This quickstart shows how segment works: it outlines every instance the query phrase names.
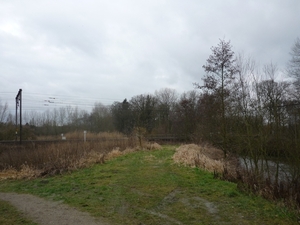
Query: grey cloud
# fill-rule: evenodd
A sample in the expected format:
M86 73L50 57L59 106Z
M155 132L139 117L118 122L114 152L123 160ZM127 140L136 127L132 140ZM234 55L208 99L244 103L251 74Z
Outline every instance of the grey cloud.
M76 96L97 97L104 99L122 100L139 94L150 93L165 87L173 88L180 92L193 90L192 82L200 82L204 72L202 67L210 53L210 47L216 45L221 37L230 40L236 53L243 52L250 55L261 64L272 62L283 68L288 60L290 48L299 35L300 4L298 0L281 1L277 0L258 1L254 0L241 1L235 0L229 1L165 0L140 1L136 0L98 1L94 0L80 1L12 1L0 2L0 75L3 82L0 82L0 99L8 96L1 96L1 92L11 92L23 87L25 93L49 93Z

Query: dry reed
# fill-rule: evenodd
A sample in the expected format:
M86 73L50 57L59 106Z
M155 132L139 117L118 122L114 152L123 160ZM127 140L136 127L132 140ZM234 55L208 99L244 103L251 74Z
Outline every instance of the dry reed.
M16 170L15 168L8 168L1 171L0 172L0 180L13 179L29 179L37 177L41 174L41 170L34 169L29 166L25 164L23 164L20 170Z
M221 158L220 157L220 150L214 148L210 148L197 145L193 144L189 144L187 145L183 145L177 148L175 154L173 155L173 159L176 163L192 167L198 167L211 172L223 173L225 164L223 159Z
M118 148L114 148L112 151L108 152L105 156L105 160L109 160L125 154L127 154L141 150L139 146L138 148L137 146L133 148L127 148L123 151L122 151ZM147 143L143 146L145 146L144 150L157 150L162 148L161 145L160 145L156 143Z
M116 148L106 154L105 156L105 160L109 160L117 157L123 155L123 154L122 150L121 152L119 148Z
M137 140L133 138L129 138L119 133L109 133L91 134L87 137L87 141L79 140L77 138L81 132L74 132L66 135L68 141L44 142L33 142L25 145L5 146L0 152L0 179L17 179L30 178L47 175L59 174L67 171L71 171L80 168L87 167L93 164L99 163L103 163L107 160L121 155L140 150L140 147L137 147ZM149 150L162 148L161 146L155 143L144 143L144 148ZM75 139L70 141L73 137Z
M135 141L117 133L105 133L100 134L93 134L99 139L91 141L75 140L71 141L41 142L35 142L12 146L1 146L2 148L0 152L0 179L7 178L11 178L18 179L26 177L29 178L46 175L58 174L67 171L89 166L96 163L103 163L105 159L105 155L113 149L117 148L122 151L128 148L132 148L137 145ZM71 136L78 135L78 132L77 132L69 135Z

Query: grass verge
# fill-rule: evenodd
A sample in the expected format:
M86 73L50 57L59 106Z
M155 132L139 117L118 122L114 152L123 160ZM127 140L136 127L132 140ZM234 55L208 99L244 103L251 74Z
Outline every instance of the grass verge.
M0 191L7 192L29 193L50 199L62 201L81 210L86 211L97 217L104 217L110 220L114 224L243 224L279 224L286 225L297 224L297 215L279 204L276 205L262 198L242 193L237 190L236 184L220 180L214 179L212 174L201 169L179 166L173 162L172 157L175 152L175 147L165 146L162 150L146 151L141 151L123 155L108 161L104 164L96 165L62 175L31 180L5 180L0 183Z
M16 210L16 209L6 202L1 200L0 201L0 225L6 225L10 224L19 225L37 225L37 224L30 221L31 220L26 219L24 215Z

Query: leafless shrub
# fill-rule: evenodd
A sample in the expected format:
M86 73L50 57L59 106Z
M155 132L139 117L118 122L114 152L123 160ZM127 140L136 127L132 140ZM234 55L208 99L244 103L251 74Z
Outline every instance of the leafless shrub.
M263 197L266 199L274 201L293 208L297 208L299 211L300 205L300 184L298 180L289 180L287 179L278 181L268 178L264 178L253 172L250 172L245 169L241 169L237 173L236 179L238 190L246 192L255 194Z

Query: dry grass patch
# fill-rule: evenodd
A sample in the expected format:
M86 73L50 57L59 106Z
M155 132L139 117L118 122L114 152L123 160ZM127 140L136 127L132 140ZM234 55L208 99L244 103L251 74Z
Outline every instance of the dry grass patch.
M17 170L13 168L3 169L5 170L0 171L0 180L15 179L19 180L22 179L31 179L37 177L41 174L41 170L34 169L29 166L24 164L25 165L22 165L20 170Z
M105 156L105 160L109 160L120 156L124 154L119 148L116 148L106 154Z
M217 176L222 174L222 178L233 181L237 178L237 172L239 169L239 162L238 158L233 155L229 155L224 159L224 154L222 150L216 148L208 144L199 145L193 144L189 144L187 145L183 145L177 148L175 154L173 155L173 159L175 163L182 164L186 166L194 167L198 167L208 171L216 173Z
M85 154L80 158L78 162L74 164L74 168L82 168L87 167L94 164L101 164L105 162L105 154L99 152L93 151L92 151Z
M157 143L147 143L146 145L146 149L151 150L155 150L162 149L162 146Z
M220 156L222 155L222 151L215 148L210 148L193 144L189 144L187 145L183 145L177 148L175 153L173 156L173 160L177 163L192 167L198 167L211 172L223 173L224 171L224 165L225 167L224 159Z
M111 151L106 154L105 156L105 160L109 160L120 156L126 154L133 153L131 152L136 152L142 150L155 150L162 149L162 146L156 143L147 143L143 145L146 146L142 149L139 147L138 146L131 148L130 147L125 149L126 150L121 151L120 148L115 148Z
M1 171L0 172L0 180L12 179L16 179L17 177L17 175L18 171L14 169L6 169Z

